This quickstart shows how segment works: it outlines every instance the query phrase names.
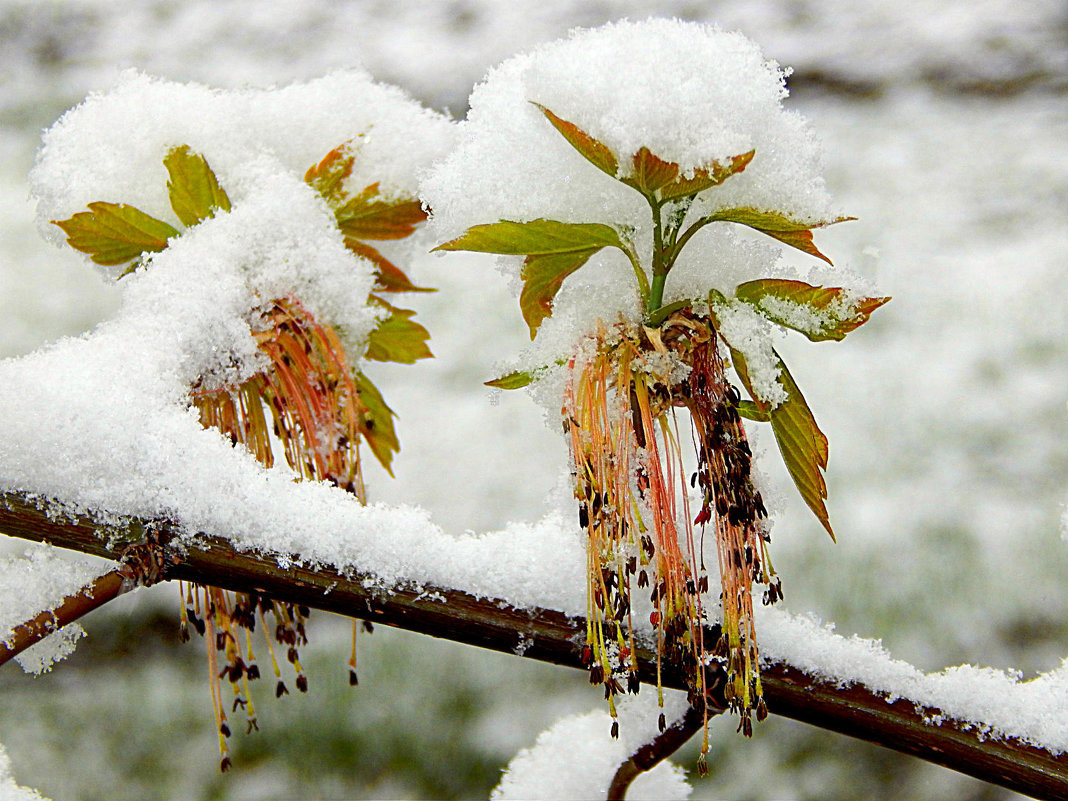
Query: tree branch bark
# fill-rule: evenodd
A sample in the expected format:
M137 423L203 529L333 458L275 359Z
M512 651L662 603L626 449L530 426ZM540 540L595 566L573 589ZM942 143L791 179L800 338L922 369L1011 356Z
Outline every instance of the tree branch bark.
M273 598L430 635L580 669L585 621L549 609L518 609L494 599L480 598L449 588L398 586L378 589L372 577L343 573L331 567L280 567L270 556L237 552L227 540L206 535L174 565L168 567L164 578L191 581L241 592L255 591ZM762 670L764 694L770 712L863 739L1038 798L1068 800L1068 755L1056 755L1014 739L987 739L951 719L932 724L940 710L919 708L904 698L891 702L860 683L845 688L821 682L786 664L775 664ZM170 533L166 523L133 520L123 529L103 528L86 518L56 520L17 493L0 493L0 533L113 559L121 558L123 543L140 540L151 529L165 545ZM640 678L644 683L656 683L655 653L639 652ZM666 665L662 675L664 686L684 689L681 675Z

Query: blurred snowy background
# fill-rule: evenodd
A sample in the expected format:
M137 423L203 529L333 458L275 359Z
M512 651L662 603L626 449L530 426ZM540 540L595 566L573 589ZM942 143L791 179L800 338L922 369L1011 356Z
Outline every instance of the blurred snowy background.
M14 357L58 337L86 331L115 309L116 292L77 255L46 246L35 230L26 179L42 129L91 91L109 88L124 67L224 87L282 84L357 63L432 106L462 118L470 88L501 59L579 26L654 14L717 22L759 41L768 57L794 68L789 106L804 113L825 144L828 184L842 210L861 219L820 233L820 249L877 282L895 300L842 346L786 341L784 354L831 442L830 508L840 542L833 546L793 493L774 457L764 462L785 501L774 530L774 553L790 609L837 622L839 631L881 638L892 653L929 671L964 662L1034 672L1056 668L1068 654L1068 544L1061 539L1063 505L1068 499L1068 313L1068 7L1060 0L909 0L822 2L815 0L606 0L582 3L545 0L206 2L6 1L0 13L0 357ZM485 797L509 758L561 715L599 707L601 698L579 674L381 628L363 642L359 689L346 686L346 623L313 614L307 696L260 701L261 734L233 737L235 770L219 776L202 649L176 643L177 593L166 587L123 599L84 623L90 635L69 661L36 680L9 666L0 671L0 725L16 779L56 799ZM433 334L434 363L372 368L401 418L397 480L371 475L372 498L422 504L448 529L481 531L540 517L561 479L566 448L523 393L495 394L481 385L527 338L515 301L488 258L426 256L412 269L414 280L443 290L411 301ZM695 798L1005 798L1011 795L943 770L785 720L770 719L745 743L726 721L713 728L712 776L695 783ZM24 544L4 539L2 552L19 552Z

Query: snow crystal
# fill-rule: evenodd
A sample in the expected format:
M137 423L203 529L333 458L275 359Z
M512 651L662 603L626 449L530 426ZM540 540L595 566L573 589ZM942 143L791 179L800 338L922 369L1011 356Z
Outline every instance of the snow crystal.
M35 790L27 787L17 785L11 773L10 759L4 746L0 743L0 801L46 801L46 799Z
M27 550L22 558L9 558L0 560L0 641L11 645L15 627L36 617L40 612L57 608L66 597L76 594L84 586L105 573L112 566L108 562L90 557L74 558L47 545L35 545ZM37 674L49 670L54 662L61 660L73 652L76 642L86 634L77 623L72 623L19 654L16 659L25 671Z
M491 795L494 801L510 799L579 799L604 798L617 768L642 745L652 740L658 733L656 721L659 713L655 692L623 697L618 703L620 738L614 739L610 736L611 716L602 710L564 718L539 736L533 748L521 750L508 765L500 782ZM627 793L628 799L687 799L692 789L685 779L685 771L666 760L633 781ZM669 721L681 717L686 708L685 695L679 692L666 691L664 712Z

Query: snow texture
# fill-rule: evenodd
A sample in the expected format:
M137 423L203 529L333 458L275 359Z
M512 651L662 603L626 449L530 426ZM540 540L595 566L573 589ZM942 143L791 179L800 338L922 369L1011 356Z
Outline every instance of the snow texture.
M42 611L55 609L67 597L75 594L84 586L105 573L111 567L110 563L89 557L77 558L46 545L37 545L26 550L24 557L0 559L0 641L10 645L15 627L34 618ZM26 672L37 674L50 670L52 665L72 653L76 643L86 632L76 623L72 623L24 651L15 658Z
M878 641L854 636L846 638L834 633L834 625L824 625L813 616L793 615L773 607L758 611L758 628L762 662L784 662L816 678L842 686L860 684L887 697L888 703L903 698L925 709L935 725L942 719L958 720L985 737L1012 736L1056 754L1068 753L1068 658L1058 668L1026 681L1019 672L963 665L927 675L904 661L893 659Z
M0 801L48 801L33 789L17 785L11 773L10 760L5 748L0 743Z
M651 741L658 732L656 723L659 712L655 693L649 692L636 696L627 696L618 701L619 739L610 737L611 717L607 711L599 710L562 719L538 737L534 747L521 750L509 763L500 782L491 795L492 801L505 801L527 799L588 799L604 797L618 767L642 745ZM656 799L660 801L683 801L689 797L692 789L685 779L685 771L666 760L633 781L626 795L628 799ZM678 719L686 710L685 694L668 691L665 695L664 714L669 721Z

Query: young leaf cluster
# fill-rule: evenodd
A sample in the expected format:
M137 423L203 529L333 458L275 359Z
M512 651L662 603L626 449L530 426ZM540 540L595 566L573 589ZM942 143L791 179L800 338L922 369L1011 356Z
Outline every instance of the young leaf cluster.
M427 217L417 199L385 197L376 182L351 195L345 181L351 175L356 157L348 143L336 148L305 172L304 180L323 197L332 210L347 249L373 264L375 281L369 302L385 312L368 336L367 359L408 364L431 356L428 330L411 319L416 312L391 305L382 294L405 292L429 292L434 290L414 285L402 271L370 242L404 239ZM124 203L92 202L85 211L54 223L65 232L69 246L88 255L93 262L105 266L127 265L120 278L144 265L146 255L165 251L170 240L181 235L183 231L135 207ZM175 217L188 229L231 209L231 201L205 158L184 145L171 149L162 161L168 175L168 198ZM387 472L399 447L392 412L375 385L361 372L356 372L360 418L359 432Z
M743 172L759 155L753 150L685 171L679 164L661 158L643 146L628 158L619 157L606 144L544 106L534 103L549 123L590 164L641 195L649 206L652 223L651 262L643 266L636 247L620 227L602 223L568 223L545 219L520 222L503 220L469 228L463 235L437 247L444 251L470 251L524 256L520 307L533 339L541 323L552 314L553 302L564 281L603 248L617 248L632 264L646 328L660 328L677 312L704 298L663 304L665 281L691 238L705 226L722 221L742 225L831 264L830 260L815 245L812 230L850 219L801 220L781 211L741 206L723 209L692 219L689 213L697 196ZM773 400L759 395L750 380L745 354L727 340L715 317L715 308L742 302L774 324L799 331L813 341L840 340L867 321L874 310L888 301L889 297L852 297L844 288L814 286L801 281L767 278L739 284L730 300L714 289L708 300L717 333L730 350L736 373L751 398L738 404L738 412L753 420L770 423L789 472L803 499L833 538L825 502L827 493L822 471L827 467L828 443L782 359L773 349L781 396ZM536 376L519 371L488 383L492 386L509 389L528 385Z

